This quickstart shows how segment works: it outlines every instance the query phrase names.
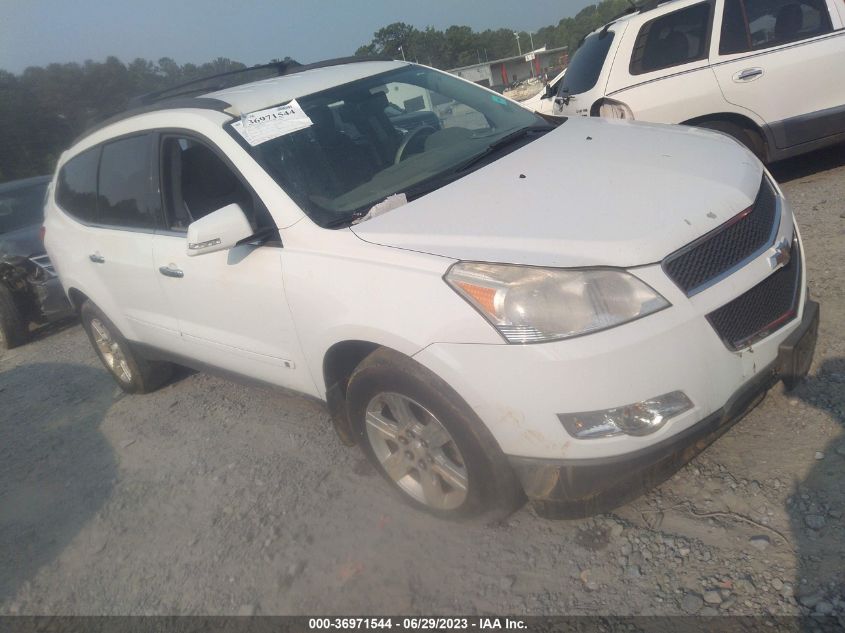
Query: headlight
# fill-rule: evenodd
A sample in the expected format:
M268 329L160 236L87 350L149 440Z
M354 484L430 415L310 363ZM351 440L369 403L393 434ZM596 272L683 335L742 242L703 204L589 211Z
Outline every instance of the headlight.
M655 312L669 306L668 301L646 284L627 272L613 269L560 269L484 263L458 262L446 273L445 281L487 318L510 343L527 343L557 340L610 328Z
M611 119L615 119L634 120L634 116L632 110L626 104L610 99L605 98L596 102L591 109L591 116L596 116Z

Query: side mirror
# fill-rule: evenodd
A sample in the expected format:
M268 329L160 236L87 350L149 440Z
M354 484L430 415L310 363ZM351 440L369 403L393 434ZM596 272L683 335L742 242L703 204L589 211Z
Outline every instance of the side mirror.
M187 235L187 255L192 256L229 249L245 238L252 236L254 232L240 205L233 203L219 209L193 222L188 226Z

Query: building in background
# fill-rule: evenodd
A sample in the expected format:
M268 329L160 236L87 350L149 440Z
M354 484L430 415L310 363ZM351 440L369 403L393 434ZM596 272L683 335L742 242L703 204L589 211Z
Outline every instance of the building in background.
M544 47L521 55L489 61L450 70L449 72L465 79L500 92L512 84L536 77L542 78L546 76L551 79L568 65L568 51L566 47L548 49Z

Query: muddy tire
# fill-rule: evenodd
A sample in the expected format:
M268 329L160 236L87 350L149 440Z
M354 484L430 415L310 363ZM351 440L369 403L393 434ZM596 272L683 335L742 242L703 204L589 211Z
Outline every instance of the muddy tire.
M124 392L134 394L141 394L153 391L162 385L172 375L172 365L168 363L148 361L136 353L129 342L124 338L117 328L98 307L86 300L80 311L81 322L96 353L107 370Z
M525 502L523 492L506 458L487 428L455 391L435 375L411 359L397 352L382 348L369 355L353 372L347 390L347 405L356 439L372 464L408 504L442 518L453 519L472 519L490 522L503 519Z
M11 349L19 346L25 343L28 338L28 324L22 316L15 303L13 295L6 286L0 283L0 349Z

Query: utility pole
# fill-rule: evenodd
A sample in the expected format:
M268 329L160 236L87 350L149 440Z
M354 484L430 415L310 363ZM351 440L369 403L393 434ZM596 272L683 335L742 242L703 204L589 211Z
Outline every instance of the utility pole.
M531 50L533 51L535 50L533 42L533 34L529 33L530 40L531 46Z
M521 50L521 46L519 42L520 37L518 32L514 32L514 35L516 39L518 47L518 53L521 57L522 53Z
M406 61L404 50L403 46L399 46L399 50L402 54L402 57L403 61Z

